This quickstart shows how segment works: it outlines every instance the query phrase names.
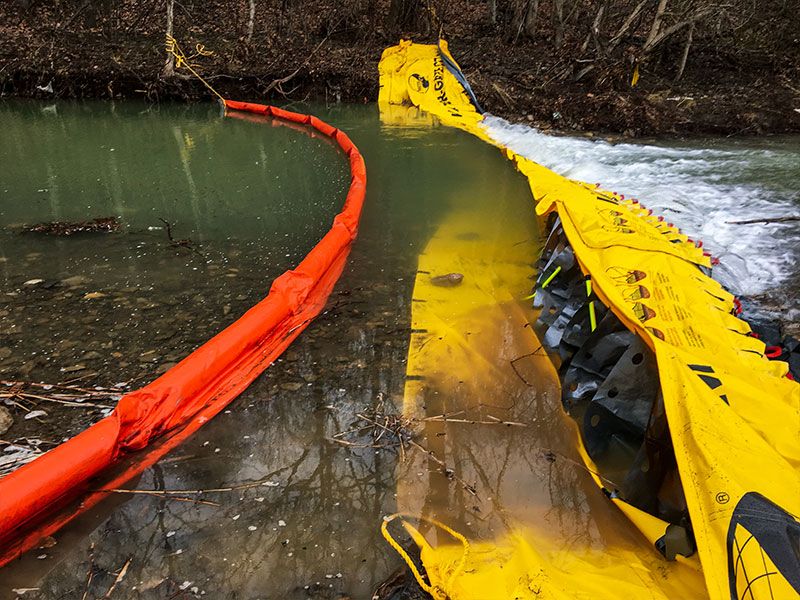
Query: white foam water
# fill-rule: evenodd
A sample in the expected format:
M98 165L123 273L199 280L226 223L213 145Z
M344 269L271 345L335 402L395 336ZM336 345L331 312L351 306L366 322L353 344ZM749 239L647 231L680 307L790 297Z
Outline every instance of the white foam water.
M632 143L616 143L580 138L548 135L524 125L516 125L490 115L483 123L491 137L516 152L565 176L591 183L600 183L603 188L640 199L647 207L679 227L691 238L703 240L705 248L722 261L714 271L715 277L736 295L751 295L765 292L798 276L797 257L800 252L800 224L793 222L741 225L730 222L800 214L800 194L797 187L800 174L800 141L796 138L770 140L766 143L713 142L652 145Z

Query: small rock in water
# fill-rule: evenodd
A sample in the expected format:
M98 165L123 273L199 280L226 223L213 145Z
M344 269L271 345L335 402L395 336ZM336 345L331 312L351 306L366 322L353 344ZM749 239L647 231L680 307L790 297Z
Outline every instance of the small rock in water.
M24 419L27 420L47 415L46 411L40 410L35 410L28 413L24 416Z
M293 392L297 391L303 387L303 383L292 382L290 383L284 383L279 386L284 390L289 391Z
M62 280L61 283L70 287L77 287L86 284L91 280L88 277L80 275L75 276L69 277Z
M464 277L463 274L454 272L443 275L431 277L431 284L442 287L454 287L460 285L462 282Z
M11 356L13 352L10 348L6 347L0 347L0 360L5 359Z
M44 282L44 280L42 279L31 279L24 282L23 285L27 286L31 286L39 284Z
M13 418L10 412L7 408L0 406L0 435L4 434L5 432L9 430L13 423Z
M156 370L156 374L159 375L165 373L177 364L176 362L168 362L160 365Z

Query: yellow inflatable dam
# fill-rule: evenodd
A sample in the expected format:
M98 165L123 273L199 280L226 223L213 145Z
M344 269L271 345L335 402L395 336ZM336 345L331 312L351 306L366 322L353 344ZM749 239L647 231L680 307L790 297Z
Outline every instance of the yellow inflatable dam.
M488 222L478 199L466 200L441 223L421 256L415 285L404 411L425 421L427 440L435 439L441 418L454 409L437 402L437 390L457 390L464 399L459 409L494 407L509 389L536 378L557 397L560 414L574 433L571 452L596 485L586 493L597 528L614 527L615 519L629 520L641 534L637 541L620 534L613 543L577 543L557 537L537 514L535 497L527 502L527 519L512 508L503 511L506 526L494 536L469 539L460 532L470 516L469 489L461 521L442 522L414 476L426 458L412 460L398 486L398 504L415 517L394 517L382 525L388 540L400 521L419 548L424 572L412 568L421 586L435 599L511 599L640 598L783 599L800 598L800 385L788 377L788 364L766 358L765 347L738 316L733 296L711 277L710 258L681 232L635 202L583 182L569 180L501 146L484 128L481 108L444 41L432 46L403 42L385 51L380 62L380 110L385 124L437 122L463 130L500 149L528 179L537 217L519 214L513 222ZM538 361L521 373L514 357L547 354L554 361ZM491 436L472 445L491 457ZM521 443L536 447L541 441L532 437ZM534 289L526 277L536 272Z

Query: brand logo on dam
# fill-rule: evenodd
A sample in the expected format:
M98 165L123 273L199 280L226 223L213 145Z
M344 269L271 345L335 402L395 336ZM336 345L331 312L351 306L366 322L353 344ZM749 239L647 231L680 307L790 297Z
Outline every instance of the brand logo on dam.
M419 93L423 93L427 92L430 86L428 79L423 76L416 73L412 73L409 77L408 82L409 87L415 91Z
M800 594L800 520L757 492L748 492L739 500L732 514L727 536L728 573L731 599L755 598L786 598L791 591Z

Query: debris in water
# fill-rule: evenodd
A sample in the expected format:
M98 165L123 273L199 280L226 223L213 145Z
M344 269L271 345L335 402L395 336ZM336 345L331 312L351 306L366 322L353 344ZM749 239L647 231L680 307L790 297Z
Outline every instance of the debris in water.
M4 434L13 424L14 420L10 412L7 408L0 406L0 435Z
M47 415L46 411L40 410L33 410L35 411L28 412L24 417L25 420L27 420Z
M30 226L23 227L20 233L35 233L58 236L69 236L82 233L106 233L115 232L120 229L120 221L115 217L103 217L86 221L72 222L58 221L41 223Z
M38 547L40 549L45 549L50 548L57 545L57 541L54 537L50 536L44 536L40 541Z
M4 447L0 456L0 477L6 475L25 463L29 462L41 454L41 451L36 448L32 442L36 440L28 440L28 446L24 446L20 443L8 444Z
M459 285L462 283L464 276L460 273L453 272L443 275L431 277L431 284L442 287L454 287Z
M165 226L168 239L171 245L178 248L186 248L200 256L200 257L205 259L205 256L198 250L198 245L189 238L183 239L174 239L172 232L172 228L174 224L162 218L158 218Z
M70 287L78 287L89 283L90 279L82 275L76 275L61 280L61 283Z

